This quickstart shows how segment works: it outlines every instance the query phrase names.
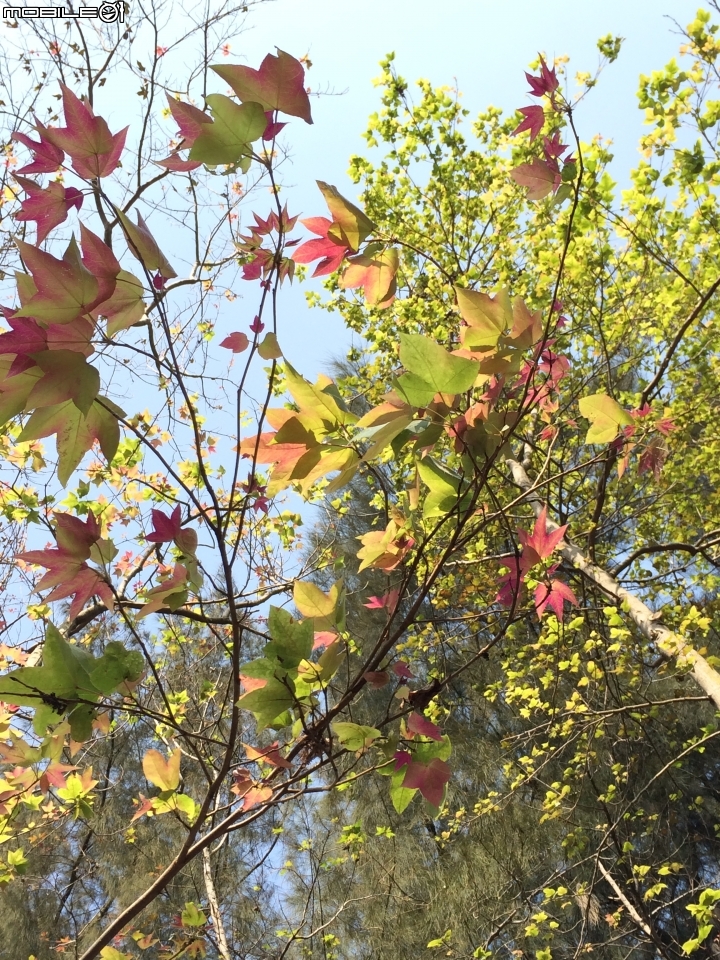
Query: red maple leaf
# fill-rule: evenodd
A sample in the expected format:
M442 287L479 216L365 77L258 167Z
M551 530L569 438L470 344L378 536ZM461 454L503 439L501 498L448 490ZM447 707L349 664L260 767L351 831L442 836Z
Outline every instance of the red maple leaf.
M392 669L396 676L402 679L413 679L414 675L405 661L398 661L392 665Z
M174 541L181 532L181 509L179 505L174 508L171 515L169 516L158 510L152 509L151 514L153 525L153 532L145 537L148 542L158 543Z
M540 58L540 76L538 77L526 72L525 75L531 87L530 94L537 97L540 97L546 94L550 95L558 89L559 83L555 68L550 69L542 56Z
M184 160L177 154L172 154L156 163L164 167L172 172L190 172L202 166L202 161Z
M83 194L74 187L65 188L59 183L53 181L44 189L28 178L16 175L15 178L29 196L21 203L21 211L13 215L17 221L35 221L37 226L37 244L41 243L53 228L66 220L71 206L79 210L83 201Z
M174 172L188 172L198 168L202 165L201 161L183 160L177 155L177 151L191 148L197 138L201 133L203 126L212 123L211 118L204 112L192 105L176 99L167 95L169 108L178 126L181 141L174 152L169 157L156 162L160 165Z
M524 548L520 564L520 570L524 574L540 560L549 558L562 540L568 525L564 525L551 532L547 531L546 525L547 521L547 506L544 505L535 523L532 535L523 530L518 530L518 537Z
M53 762L45 769L40 778L40 787L43 793L47 793L50 785L58 789L66 787L66 777L67 773L76 770L78 766L64 764L57 762Z
M85 180L106 177L117 168L126 137L128 127L113 135L104 119L95 115L91 107L85 102L81 100L64 84L60 84L62 92L64 112L66 127L49 127L45 132L46 139L71 156L74 171Z
M213 70L228 83L240 100L260 103L265 111L278 110L283 113L301 118L311 125L312 119L309 98L305 88L304 68L301 62L278 48L277 55L267 54L258 70L242 65L212 66Z
M325 217L315 217L301 220L304 226L321 239L305 241L294 252L292 258L296 263L306 264L320 258L319 262L311 276L315 277L329 274L337 270L343 260L351 252L351 248L341 240L327 233L333 226L333 222Z
M0 355L7 354L14 354L15 358L7 375L8 379L34 366L34 362L28 355L47 350L47 331L40 327L36 321L30 318L17 318L10 316L6 318L12 330L0 334Z
M545 136L543 139L543 151L546 157L550 161L560 159L562 154L570 148L561 142L559 132L555 131L550 137ZM563 162L572 162L571 158Z
M434 758L428 765L412 760L407 766L402 786L408 789L418 789L424 798L434 807L439 807L442 801L445 787L451 776L450 768L446 762L438 758Z
M271 141L278 135L287 124L286 122L278 122L276 119L276 115L275 111L266 111L265 115L267 120L267 124L265 130L262 135L262 139L266 141Z
M552 580L548 583L539 583L534 592L535 607L538 617L542 617L546 607L550 607L561 622L563 618L563 602L567 601L572 605L578 606L578 602L571 588L566 584L558 580Z
M212 119L205 113L195 106L176 99L167 95L168 106L178 126L181 139L178 149L190 148L201 133L203 126L212 123Z
M243 744L248 760L255 762L264 762L276 768L291 769L293 765L281 755L279 751L279 743L276 741L267 748L256 748L246 744Z
M653 473L655 480L659 479L663 467L668 455L668 450L664 441L659 437L653 437L640 456L638 464L638 473L641 475L649 471Z
M18 174L31 173L54 173L64 160L64 151L53 144L47 137L47 128L40 121L36 121L35 127L40 137L39 141L34 141L25 134L16 131L11 135L11 139L21 143L33 152L33 161L18 170Z
M220 344L221 347L231 350L234 353L240 353L247 349L249 345L249 339L245 333L236 331L227 336Z
M499 577L499 589L494 600L509 608L512 607L521 588L524 574L521 570L521 566L517 558L513 558L511 562L509 571Z
M331 631L315 631L312 649L313 651L331 646L338 638L338 634Z
M100 529L94 516L90 513L86 522L68 514L55 514L57 548L24 552L17 557L24 562L46 567L47 572L34 588L38 591L54 588L45 598L46 603L74 596L68 615L71 620L78 614L93 595L99 596L110 610L114 608L114 597L109 585L100 572L89 567L85 562L90 557L91 547L100 537Z
M82 253L82 264L98 282L98 295L96 307L112 297L115 291L117 278L121 270L121 266L111 249L103 240L81 223L80 226Z
M369 609L387 609L390 614L394 612L397 606L400 590L394 589L381 597L371 596L368 602L362 605Z
M516 135L526 130L530 131L530 138L531 142L540 134L545 122L545 117L543 108L539 105L533 105L527 107L519 108L519 112L523 115L523 119L513 131L511 135Z
M442 741L443 736L438 726L416 712L412 712L408 718L407 723L407 731L412 735L417 735L427 737L437 741Z

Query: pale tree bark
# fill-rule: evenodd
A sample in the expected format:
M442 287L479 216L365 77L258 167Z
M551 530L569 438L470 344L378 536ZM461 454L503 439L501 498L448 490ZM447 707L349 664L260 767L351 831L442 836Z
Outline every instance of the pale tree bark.
M710 666L706 659L680 636L661 622L659 614L654 612L638 597L624 588L606 570L591 562L575 544L566 537L557 548L562 557L598 586L607 595L618 602L644 636L657 647L662 656L669 660L675 660L680 668L690 666L690 671L697 684L720 710L720 673ZM515 483L528 493L528 498L537 517L545 505L522 464L513 460L507 460ZM557 530L559 525L548 517L547 531Z
M202 852L204 881L208 898L209 909L213 923L214 931L216 935L218 952L221 960L232 960L223 923L216 891L212 876L211 853L209 847L205 847Z

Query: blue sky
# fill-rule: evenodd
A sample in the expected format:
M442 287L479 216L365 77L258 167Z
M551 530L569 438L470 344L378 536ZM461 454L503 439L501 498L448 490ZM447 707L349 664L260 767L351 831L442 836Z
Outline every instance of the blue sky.
M367 116L378 108L379 93L371 81L379 73L378 62L388 51L395 51L397 71L412 84L421 76L437 85L457 85L472 116L491 104L508 111L529 102L523 71L540 50L548 56L570 55L569 76L580 70L593 72L598 62L597 39L608 33L626 38L619 59L605 70L598 85L585 100L577 118L583 139L598 133L613 140L616 158L613 174L622 183L638 156L636 144L644 121L635 99L639 74L657 70L676 54L681 40L673 19L683 26L693 19L698 5L694 0L606 0L602 3L573 3L563 0L492 2L485 0L365 0L361 3L320 0L279 0L256 7L248 20L249 29L233 47L229 59L255 65L277 45L296 56L308 54L313 64L307 79L313 91L333 91L336 95L313 98L314 126L297 121L286 129L293 158L293 169L285 172L290 210L306 216L324 214L324 204L313 183L318 178L334 184L345 194L354 197L354 188L346 174L350 154L363 152ZM338 320L323 311L308 311L299 290L286 294L287 312L281 342L290 360L311 378L335 355L342 354L349 341Z

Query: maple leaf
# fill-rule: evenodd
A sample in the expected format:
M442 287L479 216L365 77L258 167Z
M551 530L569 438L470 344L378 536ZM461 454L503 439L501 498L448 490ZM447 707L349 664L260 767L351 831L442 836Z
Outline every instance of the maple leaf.
M544 505L536 520L532 534L528 534L525 530L518 530L518 537L524 548L520 564L521 571L525 573L540 560L549 558L563 538L568 526L564 525L551 532L547 532L547 506Z
M189 172L201 166L202 162L198 160L184 160L177 156L177 151L191 148L197 138L201 134L203 126L212 123L212 119L204 112L192 105L176 99L167 94L169 108L179 128L179 133L181 141L175 151L168 157L157 163L174 172Z
M292 769L291 763L280 755L278 747L279 745L277 740L271 745L264 749L259 749L246 744L243 744L248 760L253 761L267 763L275 768Z
M554 192L559 186L561 182L561 176L556 163L534 158L531 162L522 164L511 171L511 176L519 185L527 187L527 197L531 200L539 200Z
M181 139L178 150L190 148L201 133L204 125L212 123L212 119L204 112L192 105L176 99L167 94L167 99L170 110L178 126Z
M543 151L548 161L556 160L560 158L564 152L570 148L561 142L559 132L555 131L550 137L545 136L543 139ZM573 162L571 158L563 162Z
M394 674L402 679L413 679L414 675L411 671L407 663L403 661L397 661L392 667Z
M162 160L156 161L157 164L164 167L172 172L190 172L202 166L202 162L197 160L184 160L176 154L172 154Z
M349 245L334 237L327 235L333 225L332 221L324 217L315 217L301 220L301 223L322 239L307 241L299 246L293 253L292 258L296 263L305 264L310 263L317 259L321 259L311 276L315 277L325 275L335 272L350 251Z
M387 671L368 671L362 676L373 689L380 689L388 684L390 679Z
M655 427L663 436L669 436L670 433L678 428L674 422L672 417L666 416L656 422Z
M11 135L11 139L21 143L33 152L33 161L17 170L19 174L32 173L54 173L64 160L64 151L50 141L47 136L47 127L37 120L34 128L39 133L40 137L39 141L35 141L23 133L16 131Z
M397 287L396 278L399 262L398 249L392 248L372 256L366 255L358 255L349 259L348 266L341 278L339 285L341 289L363 288L366 304L383 309L389 307L394 301Z
M433 723L417 712L414 712L409 715L407 722L407 730L412 736L417 735L427 737L437 741L443 741L443 736L437 725Z
M137 804L137 808L130 822L132 823L146 814L152 815L153 809L153 800L145 797L141 792L139 795L139 801L133 800L133 804Z
M165 280L177 277L176 273L163 254L142 217L140 213L136 210L137 224L133 223L123 212L116 208L116 212L123 228L130 252L139 260L148 271L158 271Z
M262 139L266 141L270 141L276 138L277 136L287 124L286 122L277 122L275 118L275 111L266 111L265 115L267 119L267 125L262 135Z
M651 470L656 481L659 479L665 462L668 456L668 449L665 440L660 437L653 437L641 454L638 463L638 474L641 475Z
M393 614L398 604L400 591L398 589L394 589L381 597L371 596L368 602L362 605L369 609L387 609L389 614Z
M499 577L499 581L500 587L495 597L495 601L509 608L511 608L515 602L521 588L524 575L521 571L521 567L517 558L513 558L507 565L511 567L508 572Z
M30 318L17 318L10 316L7 321L12 330L0 334L0 355L7 354L16 355L7 375L9 379L35 365L28 355L47 350L47 332L34 320Z
M258 70L246 66L236 65L215 65L211 68L229 84L239 99L244 102L250 101L259 103L265 111L276 110L302 119L312 125L312 120L309 98L305 89L304 70L301 62L278 48L277 55L267 54Z
M150 749L144 754L142 762L143 772L147 780L162 791L175 791L180 784L180 776L181 750L177 747L167 760L158 750Z
M253 782L252 776L249 770L241 767L235 770L232 775L233 783L230 789L234 794L241 798L252 788Z
M38 320L61 324L70 322L80 315L89 312L99 301L100 285L98 281L81 261L76 243L73 237L61 260L21 240L15 240L26 268L31 272L36 291L13 315L17 317L32 317Z
M247 349L249 345L249 340L246 334L241 332L233 332L223 340L220 344L221 347L231 350L234 353L240 353Z
M107 398L100 396L94 401L86 415L81 412L72 400L56 405L36 410L25 424L18 438L20 442L38 439L55 434L59 459L58 468L58 480L64 487L86 451L91 449L94 442L98 440L103 454L108 461L113 459L119 443L118 417L124 417L123 411Z
M67 127L49 127L45 132L46 138L57 147L70 155L75 172L84 179L94 179L108 176L117 168L127 133L128 127L113 135L104 119L95 115L91 107L85 102L79 99L68 87L61 83L65 121Z
M57 547L44 550L28 551L18 555L18 559L28 563L46 567L47 571L34 588L39 592L50 587L54 588L45 598L45 602L52 602L70 596L74 597L68 615L70 619L74 618L93 595L99 595L109 609L114 609L114 595L102 573L87 566L86 560L91 557L91 548L100 538L100 529L95 517L91 514L85 522L69 514L55 514Z
M563 618L563 602L566 601L572 605L578 605L578 601L570 587L566 584L558 580L551 580L549 584L541 583L535 588L534 595L535 606L538 618L542 617L546 607L550 607L561 622Z
M117 279L122 272L120 264L109 246L103 242L100 238L81 223L80 227L82 254L82 264L96 279L98 283L98 296L94 308L112 297L115 291Z
M47 793L50 785L58 789L66 787L66 775L71 772L78 769L76 765L69 765L58 762L52 762L43 772L40 779L40 786L43 793Z
M109 299L104 300L95 307L91 314L96 319L102 316L107 319L107 332L109 336L128 328L141 321L145 314L145 304L143 300L143 285L134 275L122 269L117 276L114 290Z
M273 793L272 788L268 786L252 786L244 795L243 806L243 810L247 811L264 802L272 798Z
M412 759L407 765L402 787L408 789L418 789L422 795L432 806L437 807L441 805L446 785L450 778L451 773L449 765L439 758L435 758L426 765Z
M188 593L188 570L183 564L176 563L171 577L163 581L158 585L147 592L148 601L135 616L139 619L143 618L166 607L173 611L179 608L186 602Z
M325 648L331 646L338 638L338 634L331 631L315 631L312 649L313 651Z
M169 517L161 511L153 509L151 513L153 525L153 532L146 536L146 541L156 543L169 542L175 540L181 530L181 508L178 504Z
M530 138L531 142L540 134L545 122L545 117L543 108L539 105L533 105L527 107L519 108L518 112L523 115L523 119L513 131L511 135L516 135L527 130L530 132Z
M35 221L37 228L37 244L41 243L53 228L66 220L70 209L74 207L79 211L84 199L82 193L74 187L65 188L60 183L52 182L44 189L28 178L15 174L15 179L29 196L21 203L21 211L14 214L15 219L21 221Z
M549 68L544 58L540 55L540 76L538 77L526 72L525 75L531 87L530 93L534 96L539 97L552 94L559 88L559 82L557 77L555 68Z

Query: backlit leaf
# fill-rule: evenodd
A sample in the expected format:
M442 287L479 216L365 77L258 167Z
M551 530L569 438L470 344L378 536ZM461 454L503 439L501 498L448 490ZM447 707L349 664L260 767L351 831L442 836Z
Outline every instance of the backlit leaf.
M175 791L180 783L180 773L181 751L177 747L167 760L158 750L150 749L144 754L142 762L143 771L147 780L162 791Z
M625 410L612 398L604 394L597 394L579 399L579 406L581 415L591 421L591 425L586 436L585 443L605 444L613 441L622 427L632 425L633 419L629 412Z

